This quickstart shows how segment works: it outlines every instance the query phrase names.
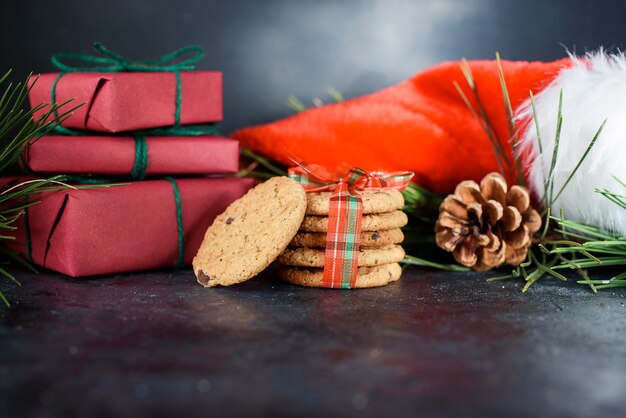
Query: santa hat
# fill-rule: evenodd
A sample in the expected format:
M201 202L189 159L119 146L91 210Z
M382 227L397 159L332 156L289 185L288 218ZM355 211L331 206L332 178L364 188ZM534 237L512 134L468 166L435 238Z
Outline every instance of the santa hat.
M239 130L233 134L246 147L286 164L294 157L307 162L321 164L332 170L341 171L351 166L358 166L368 170L409 170L415 172L414 182L441 194L450 193L460 181L470 179L479 181L486 173L499 170L493 147L481 121L488 119L507 159L513 162L513 152L522 154L528 187L540 198L544 192L544 181L551 168L557 122L559 97L562 91L562 127L558 154L552 170L556 191L566 182L605 119L606 124L591 151L551 208L557 217L561 211L569 218L626 234L626 219L621 208L593 191L597 188L620 191L623 187L617 179L626 180L626 60L623 54L609 55L599 52L582 58L572 57L549 63L500 61L511 104L515 114L521 145L519 149L513 149L497 61L469 61L469 65L476 88L477 98L468 84L459 62L445 63L418 73L409 80L375 93L335 104L311 109L286 119L264 125ZM482 108L478 119L472 112L462 96L477 110L479 102ZM536 124L529 98L530 91L535 96ZM510 171L506 176L510 184L517 182Z

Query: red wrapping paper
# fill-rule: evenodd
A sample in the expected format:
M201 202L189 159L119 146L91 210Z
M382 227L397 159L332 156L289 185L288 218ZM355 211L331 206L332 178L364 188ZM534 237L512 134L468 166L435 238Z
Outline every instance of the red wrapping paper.
M28 214L32 244L31 251L33 263L70 276L77 277L126 272L174 266L178 257L178 237L175 200L171 183L166 180L132 182L128 185L99 189L63 190L43 193L38 199L41 203L31 207ZM176 180L180 192L185 241L184 262L188 265L199 248L205 232L216 216L225 210L227 206L253 186L253 180L241 178L197 178ZM16 232L15 249L26 255L25 227L21 224Z
M129 175L135 163L135 140L130 136L44 136L32 143L23 156L23 161L30 170L40 173L91 174L108 175ZM147 175L236 173L238 169L239 155L239 142L228 138L206 135L205 136L159 137L146 137L147 151Z
M56 102L61 103L71 98L75 99L70 106L86 103L62 123L67 128L114 133L127 131L171 126L175 124L176 94L176 78L173 72L134 72L106 73L78 72L63 75L56 87ZM184 125L216 122L222 120L222 76L221 72L199 71L181 71L182 96L180 123ZM51 102L51 90L58 73L47 73L41 75L29 93L30 106ZM34 116L38 117L43 113L43 109Z

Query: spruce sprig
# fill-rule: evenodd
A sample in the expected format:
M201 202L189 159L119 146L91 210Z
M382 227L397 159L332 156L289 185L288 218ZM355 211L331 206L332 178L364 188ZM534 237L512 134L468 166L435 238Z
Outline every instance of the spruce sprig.
M28 145L68 118L75 109L80 106L69 106L71 100L60 103L43 103L26 110L25 103L29 93L39 78L30 74L25 81L15 84L9 81L0 97L0 174L5 175L7 170L15 165L23 152ZM7 242L16 240L13 233L17 228L16 223L24 214L27 208L38 203L32 196L44 191L72 187L63 182L64 176L55 176L47 178L24 181L16 180L0 186L0 245L0 255L3 267L0 267L0 276L16 284L20 284L14 275L7 270L6 265L13 261L34 271L32 266L24 260L15 252L6 246ZM0 79L0 86L4 85L11 73L9 69ZM0 290L0 298L7 307L11 304ZM34 114L42 112L37 118Z

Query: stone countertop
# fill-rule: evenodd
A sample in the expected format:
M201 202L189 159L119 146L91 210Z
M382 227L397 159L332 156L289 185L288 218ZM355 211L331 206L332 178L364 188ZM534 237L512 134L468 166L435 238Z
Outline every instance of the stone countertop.
M400 282L378 289L339 291L301 288L276 281L271 270L246 283L228 288L205 289L196 284L192 271L162 271L86 279L67 279L58 275L17 272L24 286L3 286L14 306L0 309L0 410L3 417L106 416L249 416L286 417L303 416L354 417L384 416L457 417L602 417L626 416L626 290L605 290L594 296L586 287L547 279L534 285L526 295L521 293L521 282L488 283L476 273L449 273L409 267Z

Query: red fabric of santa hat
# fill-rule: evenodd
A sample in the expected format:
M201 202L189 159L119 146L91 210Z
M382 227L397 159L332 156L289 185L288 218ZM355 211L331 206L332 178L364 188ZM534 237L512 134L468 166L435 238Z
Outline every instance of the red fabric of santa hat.
M356 165L367 170L407 170L415 172L414 182L438 193L450 193L460 181L470 179L478 181L487 173L498 170L494 148L480 120L488 119L508 160L513 162L513 152L520 152L523 157L525 174L531 189L539 198L543 195L544 181L550 168L556 128L559 96L563 89L563 124L557 164L554 171L555 190L565 182L605 118L607 122L593 149L552 208L556 215L564 208L567 217L626 233L626 221L620 208L593 192L594 188L618 188L617 177L626 180L626 164L617 163L626 157L626 125L626 61L622 54L608 55L601 52L582 58L571 57L552 62L500 61L522 145L519 149L513 150L497 61L468 61L478 95L476 99L464 75L460 61L445 63L418 73L409 80L375 93L335 104L311 109L280 121L236 131L234 136L242 145L285 164L291 164L292 157L340 172ZM455 81L476 110L481 105L484 112L478 119L473 115L455 86ZM528 99L530 91L535 95L539 130L537 130ZM508 184L515 184L517 180L512 173L507 173ZM537 131L544 151L540 157Z

